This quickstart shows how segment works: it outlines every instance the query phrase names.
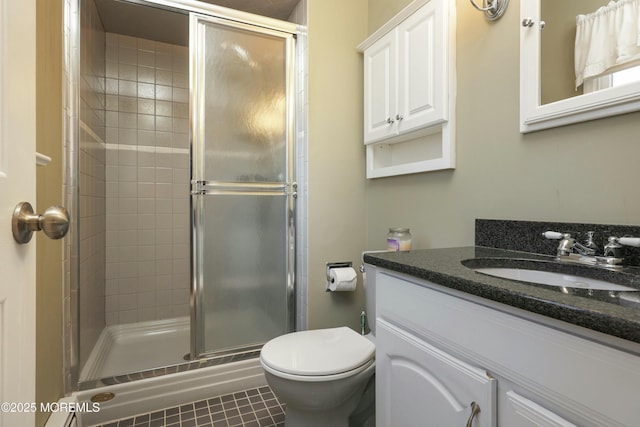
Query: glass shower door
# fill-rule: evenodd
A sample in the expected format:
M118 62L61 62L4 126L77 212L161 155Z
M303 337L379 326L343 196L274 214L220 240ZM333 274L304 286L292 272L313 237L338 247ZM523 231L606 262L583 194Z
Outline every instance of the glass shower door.
M259 345L274 337L293 330L294 320L294 227L293 138L292 97L293 35L221 19L191 14L191 89L192 148L191 197L193 219L192 252L192 357L237 351Z

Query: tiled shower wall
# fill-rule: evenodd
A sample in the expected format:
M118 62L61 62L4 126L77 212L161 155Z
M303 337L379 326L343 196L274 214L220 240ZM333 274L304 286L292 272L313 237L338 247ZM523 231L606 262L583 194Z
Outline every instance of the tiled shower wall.
M106 273L106 321L107 325L185 316L189 315L189 189L188 84L188 48L154 41L106 33Z
M105 131L105 32L93 2L86 2L80 17L81 32L80 51L80 59L81 69L79 81L80 89L78 143L79 164L77 173L78 201L80 227L78 256L80 264L78 280L78 288L71 291L71 304L78 304L78 318L72 318L79 323L80 367L84 364L105 325L105 307L104 303L105 281L105 188L106 154Z

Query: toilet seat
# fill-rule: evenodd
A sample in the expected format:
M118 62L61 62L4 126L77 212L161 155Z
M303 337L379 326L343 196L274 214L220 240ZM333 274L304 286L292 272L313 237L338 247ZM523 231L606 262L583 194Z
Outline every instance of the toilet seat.
M302 381L325 381L347 377L355 374L369 367L374 363L375 351L375 345L369 340L346 327L333 328L296 332L280 336L270 341L263 346L261 353L261 361L265 370L277 376Z

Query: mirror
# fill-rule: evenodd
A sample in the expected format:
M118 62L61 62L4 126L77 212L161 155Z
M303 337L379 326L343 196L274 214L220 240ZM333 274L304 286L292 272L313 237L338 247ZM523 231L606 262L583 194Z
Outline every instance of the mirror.
M589 14L608 4L610 0L521 0L520 69L520 131L524 133L559 126L640 110L640 73L626 80L618 79L623 73L612 74L607 70L605 77L585 78L583 83L576 88L575 56L576 18L578 14ZM639 69L630 70L637 64L630 61L611 70L629 69L625 74L631 74Z

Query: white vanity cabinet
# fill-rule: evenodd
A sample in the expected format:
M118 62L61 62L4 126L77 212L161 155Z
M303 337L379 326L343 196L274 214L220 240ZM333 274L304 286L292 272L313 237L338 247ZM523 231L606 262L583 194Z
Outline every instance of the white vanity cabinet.
M371 178L432 170L452 168L454 163L452 133L449 121L451 108L453 79L449 79L453 61L449 55L453 48L451 24L454 5L445 0L415 0L395 17L373 34L357 48L364 54L364 142L367 147L367 177Z
M495 426L494 415L496 389L494 380L483 370L463 362L424 341L405 330L381 319L377 324L376 361L377 412L376 417L378 426L453 426L465 427L471 419L473 426Z
M378 267L376 271L376 401L378 425L386 427L405 426L466 426L469 418L471 400L480 405L480 412L470 425L474 427L495 426L518 427L541 426L570 427L634 427L640 425L640 357L632 352L619 350L591 339L568 332L561 322L539 316Z
M509 390L500 395L501 406L505 407L503 413L500 418L501 425L509 426L528 427L579 427L574 424L561 417L561 416L537 403L524 397L513 390Z

